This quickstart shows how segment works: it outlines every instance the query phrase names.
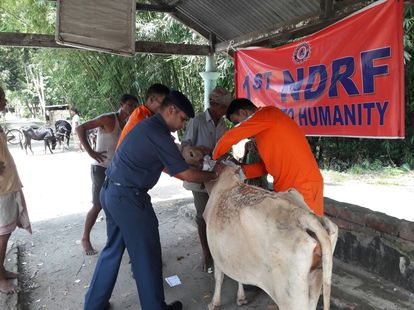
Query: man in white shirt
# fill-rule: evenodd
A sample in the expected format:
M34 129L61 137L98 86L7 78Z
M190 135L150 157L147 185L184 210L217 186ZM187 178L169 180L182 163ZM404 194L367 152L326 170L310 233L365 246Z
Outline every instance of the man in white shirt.
M231 101L231 96L228 91L221 87L215 87L209 95L209 101L210 105L208 109L192 118L189 122L182 140L182 145L203 146L212 152L217 142L228 129L223 116L226 114L227 108ZM208 268L212 267L212 259L207 241L206 230L206 224L203 217L203 213L208 200L208 195L203 185L195 183L184 182L184 188L191 190L194 198L194 204L197 212L196 219L200 241L202 248L202 262L201 264L203 271L208 271Z
M76 131L76 128L81 124L80 119L79 112L75 107L71 107L70 109L70 113L72 117L71 123L72 129L73 139L75 144L77 143L79 147L79 151L83 151L83 148L82 144L81 144Z

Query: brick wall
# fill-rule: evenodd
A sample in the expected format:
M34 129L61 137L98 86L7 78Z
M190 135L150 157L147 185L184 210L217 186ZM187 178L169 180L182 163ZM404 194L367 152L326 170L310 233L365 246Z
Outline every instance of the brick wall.
M413 292L414 292L414 223L396 218L358 206L340 202L325 197L325 213L339 226L339 236L335 251L335 256L344 262L356 264L378 274L387 279L396 283Z

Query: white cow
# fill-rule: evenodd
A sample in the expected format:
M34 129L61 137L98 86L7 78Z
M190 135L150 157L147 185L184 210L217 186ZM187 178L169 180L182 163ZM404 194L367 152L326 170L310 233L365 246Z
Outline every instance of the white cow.
M308 208L300 194L294 190L288 192L274 193L255 187L246 185L240 181L234 168L226 167L216 182L207 186L210 196L204 215L206 222L209 247L214 260L215 274L215 290L213 298L208 308L211 310L219 308L221 301L221 289L224 273L240 283L237 295L237 305L248 303L241 283L255 285L264 290L275 302L281 310L315 310L323 283L324 310L328 310L330 305L331 280L334 248L336 243L338 232L337 226L325 217L316 216Z

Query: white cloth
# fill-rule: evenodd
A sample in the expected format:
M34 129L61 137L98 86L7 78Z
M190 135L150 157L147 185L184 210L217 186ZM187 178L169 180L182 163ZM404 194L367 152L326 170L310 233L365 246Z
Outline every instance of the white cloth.
M7 137L0 125L0 162L3 162L5 168L2 174L0 174L0 195L4 195L10 193L20 190L22 186L13 158L7 146Z
M0 196L0 235L6 235L11 233L18 227L22 228L26 230L30 233L32 233L30 221L28 215L24 198L20 190L19 192L15 192Z
M108 133L107 132L103 132L100 126L97 133L96 152L107 152L104 154L106 157L102 163L95 160L94 159L92 165L98 165L107 168L112 160L116 149L117 143L121 134L122 130L120 126L118 118L116 113L111 113L115 119L115 123L112 132Z
M72 124L71 123L72 127L72 132L76 133L75 131L76 127L80 125L80 118L78 114L75 114L72 118L72 122L71 120Z

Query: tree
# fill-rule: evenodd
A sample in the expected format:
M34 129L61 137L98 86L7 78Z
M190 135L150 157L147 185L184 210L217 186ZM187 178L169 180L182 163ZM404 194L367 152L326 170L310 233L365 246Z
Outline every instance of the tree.
M38 53L38 49L6 48L0 48L0 56L2 60L0 66L1 78L7 89L13 91L11 98L13 103L15 101L23 102L33 117L44 116L45 98L45 79L42 73L42 68L32 61L32 57ZM48 1L21 0L17 1L13 0L2 0L0 4L0 32L52 33L54 29L55 11Z
M145 91L151 84L159 82L184 92L195 105L197 111L203 110L203 82L199 74L205 68L205 58L193 56L169 56L146 54L138 54L133 57L125 57L102 53L72 49L10 49L0 48L0 77L8 89L13 91L12 98L17 97L34 111L37 104L46 105L64 103L75 105L85 118L90 118L107 111L116 109L119 97L124 93L131 93L137 95L143 103ZM380 140L349 138L309 138L310 142L321 166L327 168L345 169L357 163L379 161L383 164L399 165L406 164L414 165L414 21L413 6L405 6L404 21L406 123L406 140ZM0 4L0 31L44 33L53 34L56 14L55 2L44 0L2 0ZM205 44L206 40L195 34L189 29L174 20L171 16L152 12L140 12L136 20L137 40L158 41L180 43ZM233 91L233 78L234 66L231 58L223 55L218 55L218 68L222 75L217 83Z

